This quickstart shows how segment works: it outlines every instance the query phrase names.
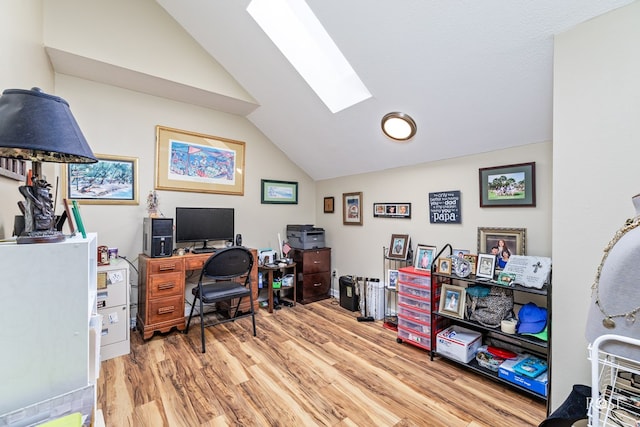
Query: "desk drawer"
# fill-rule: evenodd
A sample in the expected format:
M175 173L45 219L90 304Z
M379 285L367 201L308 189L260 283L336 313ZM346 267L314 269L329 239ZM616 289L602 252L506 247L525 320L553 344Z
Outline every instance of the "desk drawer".
M329 271L330 269L331 258L331 254L329 250L313 250L311 251L305 251L303 255L303 273L306 274L322 272Z
M149 274L168 273L175 272L179 271L180 272L184 271L184 263L182 258L174 257L170 257L172 258L160 259L149 261Z
M184 300L182 294L170 297L148 300L148 324L152 325L181 318L184 318Z
M297 284L298 292L302 291L302 295L304 295L304 299L313 298L317 296L323 296L328 295L330 287L330 272L324 273L306 274L302 276L302 286L298 285Z
M176 272L172 273L149 275L147 286L148 286L149 299L174 295L182 295L184 288L184 277L182 272Z

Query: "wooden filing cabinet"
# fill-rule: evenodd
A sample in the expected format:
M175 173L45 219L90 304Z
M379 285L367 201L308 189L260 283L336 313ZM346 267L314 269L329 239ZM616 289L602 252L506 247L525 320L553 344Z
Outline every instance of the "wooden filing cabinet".
M307 249L292 249L292 256L297 265L297 301L304 304L328 298L331 286L331 248Z
M185 279L185 268L184 257L152 258L139 254L139 277L137 325L144 339L150 338L155 331L168 332L174 327L180 330L184 330L186 326L184 317L185 303L184 299Z
M117 259L111 260L111 264L98 267L97 311L102 317L101 340L100 356L102 361L130 353L130 325L129 314L130 296L129 267L126 261Z

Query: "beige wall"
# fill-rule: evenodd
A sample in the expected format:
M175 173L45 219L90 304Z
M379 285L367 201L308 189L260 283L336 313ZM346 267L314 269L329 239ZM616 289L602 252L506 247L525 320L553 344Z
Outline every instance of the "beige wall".
M640 192L639 144L640 126L640 44L640 1L584 23L556 37L554 74L553 221L554 288L553 309L553 407L559 406L575 383L590 384L585 327L593 280L605 246L625 220L635 214L630 198ZM640 294L630 295L630 310L640 305Z

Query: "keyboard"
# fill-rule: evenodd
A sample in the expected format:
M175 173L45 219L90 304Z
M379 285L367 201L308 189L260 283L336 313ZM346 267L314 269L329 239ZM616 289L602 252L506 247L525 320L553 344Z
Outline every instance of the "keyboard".
M197 254L209 253L213 253L217 250L215 248L211 248L207 247L208 248L195 248L191 250L192 253Z

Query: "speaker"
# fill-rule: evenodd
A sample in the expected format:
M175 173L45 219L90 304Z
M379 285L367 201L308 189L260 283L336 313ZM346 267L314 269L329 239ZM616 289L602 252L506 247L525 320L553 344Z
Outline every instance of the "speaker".
M168 257L172 256L173 248L173 219L169 218L144 218L143 223L143 253L148 256L153 258L160 257Z
M236 234L235 241L235 245L238 246L242 246L242 235L240 234Z

